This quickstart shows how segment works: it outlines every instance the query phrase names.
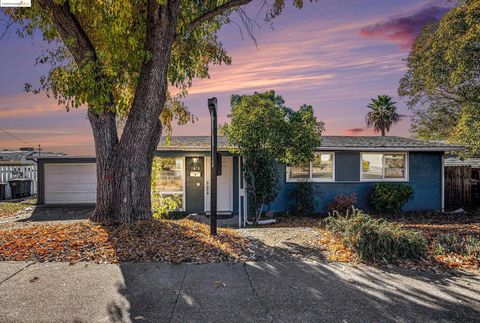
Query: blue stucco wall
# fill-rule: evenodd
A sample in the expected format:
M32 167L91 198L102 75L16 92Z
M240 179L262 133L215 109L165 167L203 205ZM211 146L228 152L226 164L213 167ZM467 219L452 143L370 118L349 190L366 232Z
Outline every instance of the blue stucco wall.
M431 152L409 152L409 181L404 183L411 186L414 190L414 198L406 204L403 209L405 211L430 210L437 210L441 209L441 153ZM358 200L358 207L365 209L371 209L369 199L376 183L374 182L332 182L328 183L315 183L317 192L316 199L316 209L318 213L326 213L326 206L334 199L337 194L345 194L356 193ZM276 199L267 207L274 212L285 212L289 210L290 206L290 194L296 183L286 183L285 166L280 165L281 189Z

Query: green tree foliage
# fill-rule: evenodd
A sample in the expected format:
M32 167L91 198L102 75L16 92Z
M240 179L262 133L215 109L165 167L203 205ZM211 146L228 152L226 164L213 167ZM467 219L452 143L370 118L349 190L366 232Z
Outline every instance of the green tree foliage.
M399 94L408 98L408 106L414 113L412 129L416 136L423 139L440 139L453 143L462 144L467 147L467 155L480 155L480 131L478 125L478 121L480 113L480 53L478 45L480 41L480 0L467 0L460 3L457 7L452 9L438 22L426 26L417 38L407 59L408 70L400 81Z
M92 128L97 158L97 201L95 211L91 219L97 221L129 222L151 218L151 204L150 187L153 156L163 130L171 131L171 122L176 119L181 124L195 119L181 102L195 78L207 78L210 64L230 64L231 60L217 37L217 33L221 26L230 22L231 13L238 12L245 29L252 25L241 7L252 0L133 0L113 1L91 0L34 0L31 8L11 8L3 10L19 26L18 35L29 36L39 31L51 46L37 59L37 63L50 65L50 71L40 79L39 87L26 84L26 90L36 92L45 91L53 96L68 109L88 106L87 114ZM285 5L284 0L275 0L262 7L267 9L266 19L270 20L281 13ZM116 126L118 119L123 119L124 126L120 136ZM303 0L294 0L293 5L301 9Z
M366 121L367 127L372 127L377 132L381 132L381 136L385 136L386 132L390 131L391 126L399 121L400 121L400 117L398 113L397 114L396 102L394 102L390 96L386 95L379 95L376 99L374 98L371 99L371 103L368 104L369 111L366 116Z
M288 165L305 163L313 159L315 149L321 144L321 134L324 128L324 124L316 119L312 106L304 105L295 111L285 106L284 99L273 91L262 93L255 93L251 95L233 95L231 101L232 112L230 116L232 123L223 125L221 129L228 139L230 145L236 147L236 151L244 157L244 164L246 175L249 203L257 221L264 206L275 198L278 192L279 184L279 178L277 160Z

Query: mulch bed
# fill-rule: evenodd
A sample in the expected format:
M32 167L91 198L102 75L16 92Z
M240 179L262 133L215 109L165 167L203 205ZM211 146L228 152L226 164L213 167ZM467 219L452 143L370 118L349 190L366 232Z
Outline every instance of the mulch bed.
M439 235L449 233L457 234L461 236L467 236L472 235L480 238L480 213L460 214L445 214L430 212L417 212L415 213L407 213L391 216L383 216L386 220L398 223L406 228L420 231L427 239L429 243L429 258L422 261L399 261L395 264L403 267L421 270L444 271L455 269L473 270L478 271L480 268L480 259L472 257L456 254L449 254L439 255L435 253L435 249ZM329 261L333 261L355 263L359 261L353 251L343 245L342 241L326 229L321 219L301 218L289 218L279 219L279 223L267 226L273 228L287 228L306 227L315 228L320 234L316 240L310 241L310 245L315 245L317 252L322 254L323 258ZM383 265L381 264L369 264L372 265ZM265 238L267 242L269 238Z
M436 266L452 268L472 269L476 270L480 269L480 257L462 255L454 253L444 254L436 254L435 251L440 236L447 234L454 234L461 237L474 236L480 239L480 211L476 210L469 213L463 214L424 212L418 212L406 213L399 216L388 216L387 220L401 224L406 228L421 231L429 242L430 258L430 262L432 266Z
M65 224L37 225L28 227L5 230L0 230L0 261L14 260L18 261L23 260L44 262L53 261L64 261L73 263L81 261L90 261L100 263L134 262L155 261L173 263L187 262L196 263L219 262L239 262L251 259L250 242L231 229L219 229L217 238L209 236L209 226L189 220L172 221L168 220L154 220L113 226L95 224L87 221Z

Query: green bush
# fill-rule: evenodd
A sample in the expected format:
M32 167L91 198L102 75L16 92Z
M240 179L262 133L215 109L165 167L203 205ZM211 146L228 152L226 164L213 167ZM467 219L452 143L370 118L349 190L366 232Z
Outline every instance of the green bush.
M350 195L338 194L335 197L334 201L333 201L327 205L327 210L329 215L333 214L334 210L342 214L344 214L356 207L357 199L357 197L355 193L351 193Z
M413 189L409 186L404 184L382 183L377 183L373 192L371 196L371 202L374 207L378 212L383 213L394 213L400 211L403 206L407 202L412 199L414 193Z
M170 213L178 210L182 205L182 197L178 195L170 195L162 197L160 193L156 192L152 192L152 198L153 218L168 218Z
M403 229L400 225L381 219L376 219L355 208L351 214L343 215L336 211L326 219L326 225L329 230L342 238L343 243L354 251L359 258L364 261L378 261L391 262L397 259L420 259L427 257L427 241L419 232Z
M475 257L480 259L480 241L477 237L473 236L462 237L457 234L453 234L443 234L439 235L438 239L438 243L435 250L436 254L442 254L455 253L460 255L469 256Z
M310 183L300 182L301 183L296 183L290 195L291 204L290 209L291 213L297 216L310 216L315 214L315 192L316 192L314 184Z

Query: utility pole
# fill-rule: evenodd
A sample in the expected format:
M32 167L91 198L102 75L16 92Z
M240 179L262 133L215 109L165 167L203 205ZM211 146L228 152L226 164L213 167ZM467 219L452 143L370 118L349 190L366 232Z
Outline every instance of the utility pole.
M217 153L217 98L213 97L208 99L208 108L210 113L211 121L211 169L210 174L211 176L210 181L211 185L210 200L210 233L213 237L217 235L217 172L218 168Z

